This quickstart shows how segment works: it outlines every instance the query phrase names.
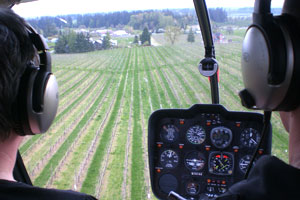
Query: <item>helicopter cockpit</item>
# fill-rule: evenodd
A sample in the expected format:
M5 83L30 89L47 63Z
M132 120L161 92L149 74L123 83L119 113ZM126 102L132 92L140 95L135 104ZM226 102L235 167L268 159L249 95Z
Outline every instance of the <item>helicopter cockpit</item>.
M179 71L172 77L162 68L169 68L166 57L173 53L177 53L179 57L185 51L163 48L159 50L147 48L152 43L148 40L145 45L133 42L125 45L126 50L115 52L111 48L105 49L104 57L90 53L78 58L74 65L71 60L76 57L69 51L70 45L65 45L63 51L67 56L63 57L57 56L58 60L53 70L62 76L67 70L72 70L65 83L74 78L63 91L63 97L69 96L68 92L79 87L81 81L88 81L71 101L64 99L64 107L59 107L59 119L55 120L56 130L64 130L62 134L49 139L52 148L42 151L43 158L34 157L39 164L34 166L33 161L29 161L29 152L31 148L38 151L48 144L46 142L39 146L39 141L43 139L27 140L22 144L28 149L21 151L26 153L25 162L31 163L29 174L24 164L21 154L18 152L13 176L17 181L32 185L31 176L40 181L41 186L53 187L60 184L70 186L64 182L56 183L54 179L67 173L67 168L72 168L76 176L69 178L74 180L73 190L79 190L104 199L141 199L206 200L218 198L227 194L231 187L248 178L259 159L274 154L272 144L274 140L271 119L272 111L290 111L299 107L299 67L297 68L299 50L297 45L299 16L292 7L299 4L292 0L287 0L281 15L272 15L271 0L255 0L254 9L252 13L252 24L246 29L245 38L242 44L241 62L244 87L238 94L242 104L248 111L227 109L220 99L220 82L219 73L223 72L218 60L218 55L206 0L192 0L201 32L201 47L204 54L198 61L197 72L209 82L211 103L184 104L190 108L174 108L175 104L164 109L162 105L152 107L151 92L156 91L160 103L165 99L158 96L164 92L168 94L166 99L171 99L172 92L180 102L179 93L185 89L177 91L169 86L172 78L176 84L184 83L178 74L185 70ZM57 33L62 39L65 32L71 32L70 37L76 38L76 31L83 30L82 36L94 44L103 45L105 37L110 37L109 29L104 33L93 29L85 32L84 25L92 24L93 20L80 26L74 32L72 26L78 25L81 16L75 20L71 17L67 20L58 17L54 20L60 20ZM78 117L66 128L59 124L65 117L68 110ZM116 172L119 179L110 180L110 185L104 185L105 190L117 186L114 196L110 196L110 191L102 192L101 187ZM0 0L0 5L11 8L16 4L29 2L34 0L20 0L10 1ZM136 184L133 177L144 176L138 181L137 186L143 185L142 191L135 196L134 191L129 184ZM64 58L70 66L64 69L59 63ZM100 64L92 60L84 64L88 56L101 60ZM103 75L106 63L111 63L107 74ZM101 36L97 39L89 38L91 32ZM118 138L121 130L128 132L126 136ZM103 112L99 110L101 103L108 108ZM143 181L148 181L148 189L146 194L146 185L138 184ZM147 104L151 104L145 113L141 108ZM122 156L110 158L110 154L115 155L122 152ZM124 25L114 25L115 30L120 27L129 28ZM91 102L87 105L79 104L85 100ZM194 65L190 61L179 64ZM136 125L136 119L142 121L141 125ZM137 12L137 17L132 19L144 18ZM88 152L84 156L80 148ZM85 128L90 132L81 134ZM94 164L96 169L87 169ZM189 77L196 72L190 70ZM122 38L117 41L123 42L127 39ZM152 67L156 69L154 73L150 72ZM179 59L170 63L175 65ZM117 74L120 79L112 78ZM144 136L138 141L133 139ZM159 85L163 85L163 89L158 89ZM62 77L58 82L65 82ZM116 159L119 164L112 164ZM192 48L190 45L181 48ZM204 95L209 96L207 89ZM137 166L144 161L145 165ZM139 69L144 76L138 74ZM193 87L194 82L187 87ZM147 100L142 100L143 94ZM75 108L81 111L75 113ZM122 143L122 149L117 146ZM136 164L129 169L130 164ZM102 46L97 50L104 50ZM54 96L58 99L58 92ZM280 118L276 113L276 120ZM138 65L144 66L141 70ZM122 181L116 184L115 180ZM139 85L139 80L144 83ZM91 124L91 130L87 128ZM50 156L46 157L48 151ZM113 52L113 56L108 55ZM165 61L160 63L160 59ZM134 157L139 153L139 157Z

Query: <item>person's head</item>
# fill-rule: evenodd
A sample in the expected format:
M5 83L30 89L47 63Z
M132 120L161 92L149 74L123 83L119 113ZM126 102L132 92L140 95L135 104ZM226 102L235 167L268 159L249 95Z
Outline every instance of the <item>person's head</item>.
M25 70L27 63L31 61L34 58L35 52L33 45L29 37L25 26L26 24L24 20L12 11L9 9L4 8L0 8L0 140L5 141L18 125L18 112L16 104L17 104L17 96L21 77Z

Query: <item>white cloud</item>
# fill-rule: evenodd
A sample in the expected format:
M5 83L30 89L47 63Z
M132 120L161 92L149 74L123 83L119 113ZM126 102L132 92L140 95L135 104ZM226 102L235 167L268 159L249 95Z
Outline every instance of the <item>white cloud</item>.
M156 9L179 8L193 8L193 0L125 0L82 0L40 0L38 1L21 4L14 7L15 12L24 17L49 16L63 15L68 14L87 13L108 12L126 10L137 10ZM207 0L207 7L252 7L254 4L254 0ZM283 0L272 0L272 7L282 7Z

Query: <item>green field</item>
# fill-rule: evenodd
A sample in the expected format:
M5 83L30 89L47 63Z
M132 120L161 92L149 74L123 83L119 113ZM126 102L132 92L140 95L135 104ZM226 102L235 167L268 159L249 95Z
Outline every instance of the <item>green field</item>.
M178 42L171 46L164 40L163 35L154 35L155 40L158 46L144 47L123 48L79 54L53 55L53 70L58 80L60 88L60 104L55 122L46 134L26 138L20 149L29 173L35 185L48 188L71 189L91 194L103 199L141 199L154 198L151 192L147 159L147 122L150 115L154 110L162 108L187 108L196 103L210 103L210 91L208 79L200 75L197 66L204 54L204 49L198 36L195 43L189 45L186 41L186 35L182 35ZM231 36L233 43L223 44L216 44L216 53L220 68L220 93L221 103L229 110L247 110L241 106L237 94L243 87L240 69L241 46L242 36ZM278 113L273 114L273 153L287 162L288 136L281 124Z

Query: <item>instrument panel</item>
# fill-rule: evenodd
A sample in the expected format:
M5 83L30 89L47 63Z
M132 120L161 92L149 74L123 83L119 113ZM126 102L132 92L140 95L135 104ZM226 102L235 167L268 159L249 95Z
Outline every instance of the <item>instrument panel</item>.
M200 199L205 196L211 197L215 197L226 192L231 185L243 179L253 154L261 138L261 133L263 125L263 115L258 113L236 112L227 111L222 105L195 105L188 109L168 109L155 111L151 116L149 120L148 135L148 146L149 164L152 190L158 199L167 199L168 193L173 191L188 199ZM269 130L261 149L259 149L259 156L271 153L271 130Z

